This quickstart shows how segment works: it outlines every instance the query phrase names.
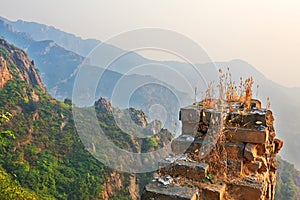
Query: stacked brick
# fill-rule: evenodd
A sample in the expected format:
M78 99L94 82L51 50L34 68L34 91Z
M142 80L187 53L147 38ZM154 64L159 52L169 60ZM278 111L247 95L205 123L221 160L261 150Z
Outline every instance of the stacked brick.
M257 199L268 200L273 200L275 191L276 179L276 162L275 158L282 146L282 141L276 138L274 129L272 112L261 108L261 103L257 100L252 100L250 109L245 110L238 102L223 103L221 108L205 108L201 102L187 107L181 108L180 115L180 119L182 122L182 134L172 142L172 148L174 155L159 161L158 171L157 175L151 183L146 186L142 199L154 199L158 200L163 199L207 199L211 200L230 199L240 199L253 200Z

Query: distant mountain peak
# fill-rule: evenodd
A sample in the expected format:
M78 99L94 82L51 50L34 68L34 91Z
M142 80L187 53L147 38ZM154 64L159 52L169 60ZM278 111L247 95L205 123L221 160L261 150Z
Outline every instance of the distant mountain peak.
M14 31L13 26L8 24L3 20L0 18L0 24L4 27L8 29L10 31Z

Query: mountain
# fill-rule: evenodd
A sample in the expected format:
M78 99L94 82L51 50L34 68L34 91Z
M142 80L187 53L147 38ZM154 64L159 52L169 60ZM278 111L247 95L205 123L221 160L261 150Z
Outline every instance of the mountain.
M101 198L120 199L136 199L143 186L151 180L151 173L137 174L139 175L118 172L108 168L98 161L84 148L76 131L73 120L71 108L72 103L69 99L63 103L52 98L46 91L40 80L36 68L23 51L0 39L0 76L1 80L0 99L0 110L12 112L13 116L10 121L0 126L2 130L10 129L15 133L15 139L7 138L0 143L0 173L1 185L9 185L9 190L4 191L2 186L0 194L1 199L9 199L11 195L19 195L12 198L27 199L97 199ZM100 124L106 128L112 141L120 147L133 152L146 152L163 146L171 140L171 133L165 130L154 139L136 140L121 131L114 123L111 113L114 108L110 102L102 98L95 102L95 108ZM291 199L297 199L299 191L299 172L290 164L279 158L276 199L286 198ZM149 120L143 112L133 109L129 109L134 121L142 126L146 126Z
M38 41L50 40L55 41L58 45L63 47L64 48L74 52L77 54L85 56L95 47L100 43L102 42L99 41L94 39L90 39L84 40L72 34L66 33L51 26L49 26L33 22L28 22L20 20L15 21L11 21L2 17L0 17L1 20L7 24L12 26L13 27L15 31L19 32L28 33L31 37L33 40Z
M271 107L274 113L276 119L275 124L279 138L283 139L285 143L281 153L282 157L295 164L298 169L300 168L300 161L297 154L298 142L300 138L298 131L297 123L300 116L300 107L298 104L300 96L300 88L290 88L284 87L269 80L261 73L248 63L241 60L234 60L226 62L221 62L201 64L196 65L198 73L191 69L191 66L185 63L170 61L165 62L146 59L133 52L128 52L128 55L114 63L111 67L111 75L107 76L106 80L114 80L115 84L120 79L117 77L123 77L123 73L137 66L149 65L152 66L138 71L134 71L135 74L142 75L141 79L150 74L153 79L162 81L173 88L175 88L175 94L179 91L183 91L188 94L190 103L194 94L194 88L196 85L199 91L205 91L206 85L209 81L218 80L218 72L217 68L222 68L226 73L226 69L229 65L234 81L239 82L239 77L247 77L252 76L255 81L255 86L259 85L255 95L263 101L263 105L267 105L267 99L269 96L271 103ZM60 45L71 51L87 55L88 49L92 49L92 45L88 42L73 35L48 26L36 23L26 22L20 20L15 22L3 19L6 28L1 30L1 33L9 33L9 30L14 30L18 33L16 37L19 41L21 48L28 43L28 38L35 39L56 40L60 41ZM53 72L54 75L49 76L41 70L42 80L45 83L48 90L53 96L59 99L70 98L75 78L76 66L66 63L59 63L61 73ZM103 51L107 53L107 57L112 57L119 54L126 53L125 51L109 44ZM49 63L53 63L53 65L48 65L43 61L39 62L40 55L36 54L33 60L38 63L39 68L55 68L52 57L49 57ZM170 69L174 69L185 78L178 76L180 78L171 78ZM101 96L111 97L109 92L103 92L103 95L97 95L97 99ZM101 86L112 88L113 84L105 82ZM138 105L142 101L138 101L133 105L143 110L142 106ZM51 42L48 42L41 51L42 53ZM11 33L4 38L12 39ZM158 68L161 66L168 66L171 68ZM198 99L202 98L203 94L198 94ZM92 44L96 45L102 43L99 41ZM84 58L77 58L78 63ZM106 91L113 91L111 89L106 88ZM71 43L78 44L72 47ZM49 84L56 85L50 88ZM38 47L35 52L40 52ZM59 79L55 77L55 73ZM65 74L61 78L61 74ZM178 99L182 98L181 95Z
M83 138L78 135L75 126L72 111L72 103L69 99L63 103L52 98L46 91L40 80L36 69L32 62L23 51L1 39L0 40L0 78L1 82L0 95L0 111L9 112L13 115L9 121L1 123L0 130L11 130L16 138L7 137L0 141L0 172L1 184L10 188L0 187L0 195L1 199L17 198L22 199L99 199L103 198L120 199L136 199L140 190L148 179L149 174L138 175L120 172L109 168L94 158L91 154L93 150L83 146L82 142ZM106 128L107 135L118 147L130 152L148 152L162 147L172 139L172 134L158 124L149 122L149 126L158 128L157 132L148 132L149 136L143 139L133 137L125 133L116 125L110 110L115 109L122 113L122 109L112 108L110 103L103 98L95 103L96 112L100 125ZM149 121L143 112L130 108L130 114L139 126L147 126ZM93 108L83 108L88 111ZM96 142L94 148L98 148Z
M68 79L78 66L83 60L84 58L72 52L67 51L63 48L59 46L53 41L47 40L38 42L32 39L30 35L25 33L16 31L13 27L5 22L0 20L0 24L1 36L15 45L25 50L39 67L39 71L43 82L46 86L48 91L52 91L55 86L60 82Z
M295 200L299 200L300 198L300 187L299 189L300 183L300 172L293 167L295 166L291 164L284 160L280 157L278 157L277 160L278 164L277 181L275 196L276 200L286 199Z
M51 40L57 37L53 37L44 38L47 40L37 41L29 33L35 32L33 33L39 32L38 30L45 30L43 31L54 29L53 27L49 27L45 28L45 25L22 22L24 30L33 30L28 33L20 32L18 28L12 26L14 23L2 18L0 25L1 35L14 45L26 50L26 52L34 61L40 72L41 78L47 89L53 97L62 100L65 98L71 98L75 78L80 65L81 65L85 58L61 46L56 41ZM116 82L125 75L108 69L103 76L104 83L101 84L113 88ZM145 63L147 59L133 53L132 56L127 57L123 60L121 60L115 65L126 66L131 66L133 62L141 63ZM55 29L54 32L58 32L61 36L62 40L68 40L74 45L78 39L83 44L85 44L85 40L83 40L70 34ZM142 75L138 77L135 73L125 77L125 79L140 82L145 79L149 82L160 82L152 77ZM109 54L124 53L125 51L111 45L103 44L105 51L105 55L109 57ZM103 72L104 69L99 66L99 71ZM32 27L40 27L36 30L34 29L29 29ZM109 96L109 94L105 93L101 96ZM160 83L166 85L162 80ZM172 88L173 90L177 92L176 88ZM29 24L28 28L25 24ZM100 97L98 94L96 99ZM109 79L113 80L111 83ZM32 26L30 24L36 24Z

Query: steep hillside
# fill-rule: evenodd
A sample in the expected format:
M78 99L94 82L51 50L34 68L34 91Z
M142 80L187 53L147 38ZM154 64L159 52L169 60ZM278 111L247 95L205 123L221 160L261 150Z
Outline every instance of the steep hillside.
M1 199L99 199L103 198L118 199L136 199L145 184L151 181L151 173L139 174L139 175L117 172L106 167L94 158L83 146L76 132L73 121L71 108L72 102L68 99L63 103L55 100L46 93L33 64L23 51L0 39L0 78L1 82L0 97L0 112L10 111L13 116L10 122L4 123L0 128L4 130L11 129L15 134L15 139L7 138L0 145L0 195ZM106 127L112 141L120 147L135 152L146 152L165 145L172 137L169 132L163 131L157 135L161 139L146 139L138 142L122 132L114 123L111 115L112 105L104 99L100 99L95 106L100 125ZM291 164L279 159L276 198L288 197L290 199L299 199L299 173ZM130 112L137 123L144 126L150 120L141 112L130 108Z
M300 198L300 172L296 169L295 169L293 164L291 164L284 160L280 157L277 158L278 163L277 184L276 186L275 199L279 200L283 199L290 200L299 200Z
M0 168L0 189L1 187L0 199L5 200L17 199L30 200L37 200L38 198L36 194L34 192L27 189L23 188L14 181L12 179L10 175L1 167Z
M1 72L2 87L0 91L0 112L9 112L13 115L10 121L2 124L1 130L13 130L16 139L6 138L0 145L0 165L3 169L3 184L10 185L11 190L15 182L17 190L8 191L7 196L0 199L6 199L16 191L33 199L36 195L38 199L96 199L107 198L126 199L138 197L139 188L148 180L146 174L137 175L117 172L106 167L92 156L83 146L74 126L71 107L72 102L66 99L65 103L57 101L45 92L33 64L23 51L7 43L1 39L0 44ZM150 140L145 139L138 142L133 138L129 140L127 135L115 125L110 113L104 109L108 105L107 101L102 100L96 104L99 123L107 128L110 138L121 148L134 152L140 151L147 152L166 144L172 138L172 134L163 130ZM4 195L7 190L1 187L0 193ZM134 111L137 115L138 120L140 115L138 111ZM119 138L123 138L121 144Z

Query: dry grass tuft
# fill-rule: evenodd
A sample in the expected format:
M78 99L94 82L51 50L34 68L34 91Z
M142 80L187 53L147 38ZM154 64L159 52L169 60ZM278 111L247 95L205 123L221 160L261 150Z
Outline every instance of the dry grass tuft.
M213 82L210 82L206 91L205 90L205 95L202 99L203 109L215 108L222 107L225 102L228 105L230 110L231 105L233 102L240 103L241 106L244 107L244 111L246 111L251 108L252 91L252 87L254 83L253 78L251 77L247 78L244 82L241 76L240 81L241 82L237 85L233 80L232 82L232 75L228 66L226 74L220 69L219 70L220 75L219 76L219 82L217 86L214 85ZM218 94L219 95L217 98L216 89L214 88L217 88ZM258 90L258 85L257 88Z

